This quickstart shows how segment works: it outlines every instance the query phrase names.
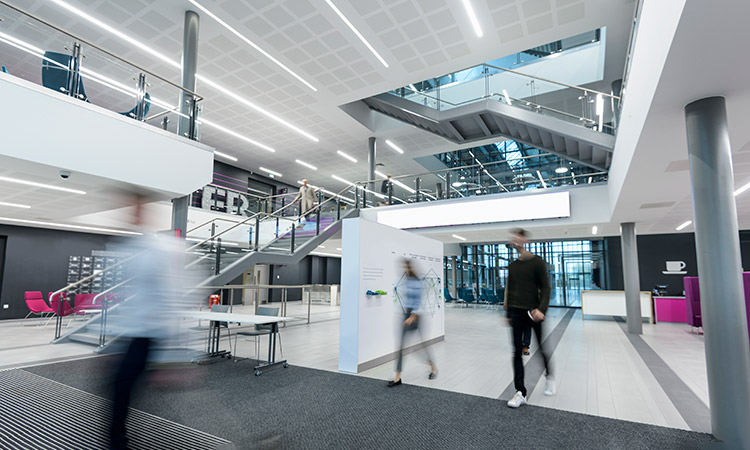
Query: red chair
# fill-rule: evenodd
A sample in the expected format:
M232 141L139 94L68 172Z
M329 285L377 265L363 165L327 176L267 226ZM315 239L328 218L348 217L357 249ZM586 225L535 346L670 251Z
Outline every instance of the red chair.
M50 292L48 298L50 298L50 306L56 315L61 310L60 316L65 317L74 314L74 309L70 305L67 300L67 295L64 293L58 294L53 297L52 292ZM62 295L62 301L59 299ZM60 308L62 305L62 311Z
M29 318L33 314L39 315L40 318L44 318L46 314L47 315L54 315L55 311L47 305L40 291L25 291L25 301L30 312L25 318Z

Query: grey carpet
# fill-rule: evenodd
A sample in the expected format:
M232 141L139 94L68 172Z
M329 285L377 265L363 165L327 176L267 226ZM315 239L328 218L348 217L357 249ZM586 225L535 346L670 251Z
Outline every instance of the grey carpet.
M270 371L259 377L252 376L252 361L228 362L179 370L152 380L132 399L135 408L231 441L240 449L326 449L337 448L376 449L569 449L696 449L712 439L710 435L574 413L528 405L516 410L508 409L504 401L408 385L387 389L383 381L298 367ZM34 367L25 370L98 395L109 395L108 377L113 363L113 358L92 359Z

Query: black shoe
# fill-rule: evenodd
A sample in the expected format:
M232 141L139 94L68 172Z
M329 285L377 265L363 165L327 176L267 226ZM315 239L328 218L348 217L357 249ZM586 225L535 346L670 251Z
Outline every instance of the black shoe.
M436 370L435 372L431 372L428 376L429 381L430 380L436 379L438 374Z
M400 378L398 381L394 381L392 380L388 382L387 387L394 387L402 384L402 380Z
M530 355L530 352L528 347L524 347L523 350L523 355Z

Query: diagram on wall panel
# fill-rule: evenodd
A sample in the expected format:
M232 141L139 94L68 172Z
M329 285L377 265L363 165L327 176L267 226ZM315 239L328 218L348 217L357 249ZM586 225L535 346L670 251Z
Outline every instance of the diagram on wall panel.
M432 317L441 308L444 301L443 296L442 279L431 267L422 279L422 299L420 309L423 312L429 313ZM405 271L394 285L394 301L398 302L402 310L405 311L405 304L406 300L402 294L402 290L406 283L407 279Z

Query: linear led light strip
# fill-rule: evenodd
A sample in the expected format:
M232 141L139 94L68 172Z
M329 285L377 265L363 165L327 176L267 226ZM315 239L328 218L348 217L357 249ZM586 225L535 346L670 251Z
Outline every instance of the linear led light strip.
M260 47L245 36L240 33L216 15L194 0L189 0L191 3L232 33L259 52L297 79L312 90L317 92L316 88L288 67L279 61Z
M391 179L391 182L403 188L409 192L413 194L416 192L415 190L403 183L395 179ZM387 176L380 172L376 170L375 174L383 178L387 178Z
M333 3L331 0L325 0L326 2L342 20L362 42L377 58L387 69L389 66L388 64L374 48L344 15Z
M178 69L182 68L181 64L175 61L146 45L127 35L86 13L72 6L61 0L49 0L59 6L88 21L123 40L154 56L164 62ZM275 121L307 137L316 142L318 142L317 138L304 131L244 98L207 78L197 73L195 77L217 90L248 106Z
M0 221L5 221L19 223L38 225L59 227L64 228L68 228L77 230L94 231L98 231L108 233L115 233L131 235L142 235L142 233L136 232L112 229L68 224L49 222L4 217L0 217Z
M539 170L535 171L537 172L538 177L542 184L545 189L548 187L542 175Z
M318 169L317 167L310 164L301 160L297 159L294 161L299 164L309 168L315 171L319 170Z
M452 234L452 237L458 239L462 241L467 241L467 238L454 234Z
M282 174L277 172L263 167L259 167L260 170L274 176L282 177Z
M19 204L4 202L0 202L0 206L14 207L18 208L29 209L32 207L28 205Z
M130 87L83 67L81 69L81 75L87 79L91 80L119 92L137 99L137 92L134 88ZM0 32L0 41L33 55L39 57L53 65L68 69L66 66L44 56L44 51L39 48L4 33ZM232 131L203 119L198 122L216 128L226 133L244 140L252 144L269 151L274 152L275 150L258 142ZM177 107L155 97L151 97L150 102L154 105L175 113L181 117L188 118L188 116L180 112ZM234 157L215 150L215 155L226 158L233 161L239 161Z
M354 163L357 163L357 159L339 150L337 153L338 154L343 157L349 160Z
M470 0L463 0L463 4L466 10L471 22L475 32L478 37L483 37L483 32L477 18L471 3Z
M371 193L377 197L381 199L387 198L383 195L365 188L362 186L358 186L351 182L340 177L336 175L331 175L331 177L339 181L349 185L356 186L357 188L365 191Z
M401 154L404 154L404 150L403 150L391 141L389 140L387 140L385 141L387 145L396 151Z
M66 192L77 194L85 195L87 193L85 191L67 188L46 184L30 181L0 176L0 181L26 185L35 187Z

